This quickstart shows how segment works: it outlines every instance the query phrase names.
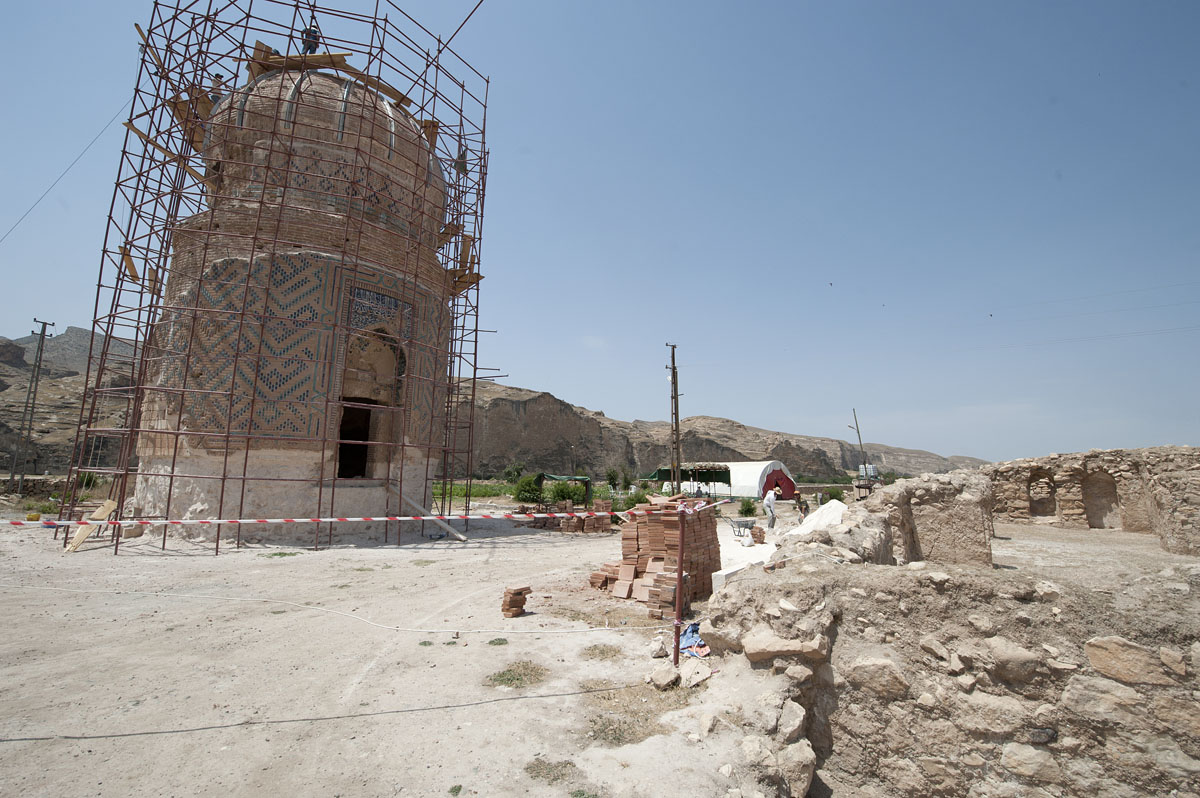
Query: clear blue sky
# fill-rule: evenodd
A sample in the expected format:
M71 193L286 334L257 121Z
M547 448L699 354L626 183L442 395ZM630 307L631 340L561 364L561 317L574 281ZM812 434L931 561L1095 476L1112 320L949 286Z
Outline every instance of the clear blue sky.
M1200 59L1200 4L1193 2L615 2L487 0L453 45L492 80L488 135L492 154L484 232L481 325L500 332L485 337L479 362L510 375L501 382L541 390L620 419L667 419L666 341L679 344L683 415L715 415L779 431L850 438L851 407L857 407L866 440L997 460L1100 447L1200 443ZM26 4L9 9L0 37L7 64L1 235L129 97L138 55L133 23L146 21L150 3L113 0L104 3ZM88 327L103 231L123 132L116 123L0 249L4 275L0 335L27 335L32 316ZM475 0L428 0L405 5L427 28L449 35Z

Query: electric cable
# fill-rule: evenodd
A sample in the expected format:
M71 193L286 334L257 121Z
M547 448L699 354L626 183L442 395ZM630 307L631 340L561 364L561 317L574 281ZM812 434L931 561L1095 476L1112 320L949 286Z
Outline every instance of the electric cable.
M123 100L117 111L96 135L59 175L51 184L0 239L0 245L42 201L89 150L126 108L128 100Z

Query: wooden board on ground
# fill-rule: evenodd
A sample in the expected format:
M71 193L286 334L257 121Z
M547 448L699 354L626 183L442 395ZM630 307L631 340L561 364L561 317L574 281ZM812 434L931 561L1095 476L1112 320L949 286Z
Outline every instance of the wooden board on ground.
M95 531L95 527L91 525L84 523L79 528L69 544L64 551L67 552L75 552L92 532Z

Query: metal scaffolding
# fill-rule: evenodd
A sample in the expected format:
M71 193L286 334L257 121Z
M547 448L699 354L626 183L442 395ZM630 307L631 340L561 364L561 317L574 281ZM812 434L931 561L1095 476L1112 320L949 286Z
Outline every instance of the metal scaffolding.
M479 265L488 152L484 143L488 79L389 0L378 0L370 15L284 0L158 0L143 29L140 63L102 253L87 381L62 519L78 519L108 500L116 504L112 519L299 517L408 514L423 500L448 513L455 480L471 482L478 322ZM306 531L315 547L334 544L336 524L322 523ZM400 542L399 524L387 522L382 540ZM94 500L87 492L107 481L106 496ZM214 552L221 550L221 526L215 526ZM226 532L242 546L242 526Z

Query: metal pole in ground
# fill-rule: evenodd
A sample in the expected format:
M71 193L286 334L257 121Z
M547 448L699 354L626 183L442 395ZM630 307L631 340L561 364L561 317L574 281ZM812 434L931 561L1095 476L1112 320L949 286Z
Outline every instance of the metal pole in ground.
M671 365L668 367L670 371L671 391L672 433L673 437L672 454L672 481L674 494L679 494L681 490L681 443L679 409L679 399L677 371L675 357L676 344L666 343L671 350Z
M16 440L11 456L11 468L9 482L10 492L16 482L16 492L22 495L26 468L26 447L25 443L28 438L32 444L33 415L36 402L47 326L56 326L51 322L40 321L35 318L34 322L41 325L36 352ZM19 482L17 475L18 467L20 469Z
M676 512L678 526L677 571L675 605L673 659L673 663L676 668L679 664L680 646L684 591L685 520L681 502Z

